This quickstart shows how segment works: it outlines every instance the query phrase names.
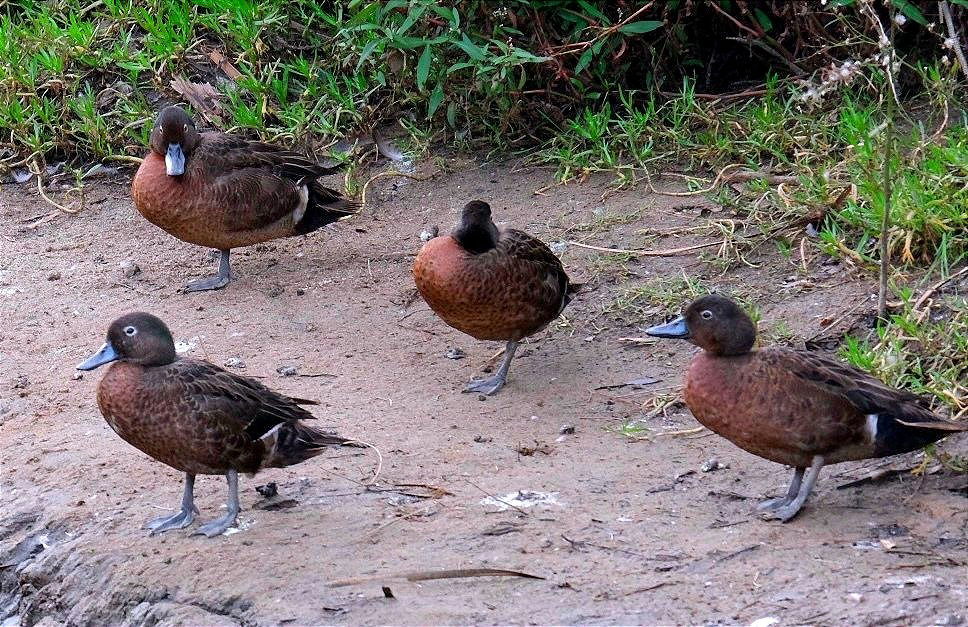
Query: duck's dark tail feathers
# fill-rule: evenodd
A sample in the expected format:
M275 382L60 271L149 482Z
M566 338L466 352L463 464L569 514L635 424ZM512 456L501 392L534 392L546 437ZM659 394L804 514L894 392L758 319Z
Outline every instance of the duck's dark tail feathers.
M907 421L887 415L881 414L878 419L876 436L875 453L878 457L898 454L917 450L956 432L968 432L968 424L939 420L925 420Z
M317 180L309 184L309 197L307 207L304 216L295 226L296 234L305 234L358 212L359 208L359 203L346 198L337 191L322 185Z
M329 446L354 446L351 440L332 433L325 432L296 421L280 424L276 431L263 438L267 451L262 468L280 468L297 464L320 454Z

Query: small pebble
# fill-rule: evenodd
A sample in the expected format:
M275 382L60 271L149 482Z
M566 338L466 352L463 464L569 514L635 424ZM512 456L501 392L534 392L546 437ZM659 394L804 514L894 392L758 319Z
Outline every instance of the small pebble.
M224 366L230 368L242 369L246 368L246 364L243 360L238 358L233 357L228 359L224 362Z
M574 434L575 432L575 427L572 425L566 425L568 424L560 426L559 432L561 435Z
M140 267L135 263L129 260L125 260L119 264L123 275L126 278L131 278L141 272Z
M860 603L863 599L863 595L855 592L856 593L851 593L847 594L847 599L856 603Z
M301 296L306 294L305 289L301 288L297 288L296 291L296 295Z
M298 374L298 370L296 366L288 365L284 365L277 368L276 371L279 374L286 377L294 376Z
M74 372L72 375L72 380L79 380L83 379L83 373L81 372Z
M49 281L55 281L61 279L61 273L57 271L53 271L48 274L47 279Z
M454 360L458 360L465 357L464 351L459 348L454 347L447 350L445 354L446 358Z
M728 464L723 464L716 458L711 458L702 463L699 469L703 472L710 472L722 469L728 468Z
M439 232L439 227L435 225L433 227L427 228L421 231L419 236L422 241L426 242L438 236Z

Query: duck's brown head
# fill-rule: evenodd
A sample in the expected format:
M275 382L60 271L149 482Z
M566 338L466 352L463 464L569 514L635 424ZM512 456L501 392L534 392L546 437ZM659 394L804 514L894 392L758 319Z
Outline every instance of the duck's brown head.
M168 106L161 110L158 115L150 137L150 148L156 153L164 157L166 165L166 171L169 176L179 176L184 173L186 161L201 141L201 137L191 117L182 108L175 106Z
M498 230L491 218L491 209L487 202L475 200L466 204L462 211L461 220L452 235L463 248L473 254L479 254L492 249L496 246L500 235Z
M155 316L144 312L133 312L120 317L110 325L105 343L98 352L76 367L80 370L92 370L107 363L120 360L148 367L165 365L173 362L177 358L172 335L164 322Z
M747 353L752 349L756 338L756 327L746 312L730 299L717 294L712 294L695 299L687 308L682 316L666 324L653 327L647 330L647 334L657 337L687 339L715 356L733 356Z

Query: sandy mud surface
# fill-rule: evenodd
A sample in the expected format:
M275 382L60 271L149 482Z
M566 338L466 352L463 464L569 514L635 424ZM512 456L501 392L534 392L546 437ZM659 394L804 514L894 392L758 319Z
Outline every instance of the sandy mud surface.
M851 324L872 307L873 280L820 255L783 257L769 241L735 269L725 272L696 258L716 246L679 256L620 259L571 245L561 254L567 271L586 287L559 320L519 349L506 389L486 401L459 391L499 346L475 341L442 324L415 295L409 269L425 226L451 227L465 201L476 197L491 201L497 219L554 243L570 239L601 246L642 247L642 228L677 233L650 242L666 249L716 240L685 230L716 218L717 208L701 197L658 196L639 189L603 197L606 180L554 187L550 171L462 160L443 172L424 166L429 181L375 181L363 214L316 233L233 252L235 280L222 292L179 294L184 281L213 272L211 252L180 242L144 221L131 205L127 179L89 185L83 213L42 220L52 210L29 185L0 187L0 497L0 615L5 625L166 624L700 623L746 624L773 616L782 624L881 625L967 622L968 508L964 477L945 470L919 477L904 471L841 489L881 468L912 468L922 455L828 467L802 515L788 524L762 522L751 513L757 500L784 491L790 471L745 453L710 432L687 432L698 425L681 403L656 412L654 399L673 398L694 347L685 343L636 344L626 341L666 314L647 305L633 319L613 304L629 288L684 274L756 299L763 317L760 329L799 339L839 332L822 326L867 299L843 324ZM97 412L94 396L98 370L75 380L74 366L100 346L109 321L132 309L160 315L189 354L235 367L285 393L319 400L319 423L379 447L383 464L373 484L377 456L370 451L341 449L294 467L242 479L240 531L210 540L181 531L149 538L140 525L179 502L182 476L120 441ZM508 568L545 579L483 578L417 582L375 581L330 588L332 580L457 568ZM224 479L200 476L195 492L203 521L218 516L225 499ZM950 453L968 454L968 437L961 433L941 446ZM276 483L280 495L267 503L254 488ZM519 493L515 509L481 502ZM640 389L619 384L647 377L659 380ZM462 360L445 357L453 347L466 353Z

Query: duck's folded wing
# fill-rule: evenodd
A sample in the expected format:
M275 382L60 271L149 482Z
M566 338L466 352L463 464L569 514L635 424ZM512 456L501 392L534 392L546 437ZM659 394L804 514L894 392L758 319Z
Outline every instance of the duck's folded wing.
M547 293L549 300L560 303L557 314L561 312L570 300L570 294L574 291L570 289L569 278L560 260L544 242L526 233L512 229L508 229L501 234L499 245L511 259L521 267L534 275Z
M864 415L874 415L887 414L900 421L929 425L937 423L948 424L931 410L929 399L905 391L890 387L866 372L846 364L833 357L819 353L786 349L769 349L769 354L777 366L787 371L806 387L844 399Z
M294 399L275 392L255 380L234 374L207 362L192 360L182 360L176 363L172 380L182 387L185 397L199 417L233 433L244 434L254 440L259 439L278 425L303 420L311 420L315 417L299 405L316 403L305 399Z
M208 191L219 204L233 209L225 215L227 230L250 230L270 227L282 221L289 225L300 220L310 204L324 206L330 212L347 215L354 213L355 207L336 191L322 185L317 179L331 171L302 155L268 144L247 141L232 135L220 134L206 134L205 141L192 157L212 182Z
M224 133L205 133L203 142L195 153L196 157L200 154L205 161L210 161L224 171L228 171L232 169L261 168L277 172L282 176L293 180L314 179L332 174L340 170L344 166L326 167L321 165L305 155L289 150L277 145L248 140L238 136Z

